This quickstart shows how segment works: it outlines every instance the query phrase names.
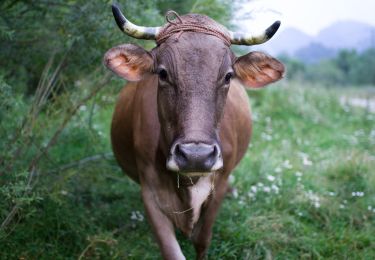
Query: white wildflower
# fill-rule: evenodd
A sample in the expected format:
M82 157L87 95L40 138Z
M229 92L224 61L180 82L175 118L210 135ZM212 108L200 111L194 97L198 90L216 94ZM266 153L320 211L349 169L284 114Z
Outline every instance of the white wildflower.
M264 192L269 193L271 190L271 188L267 186L266 185L263 189Z
M250 193L249 191L248 196L253 199L254 197L255 199L255 194L251 192Z
M233 189L232 192L233 197L236 199L238 198L238 193L237 189Z
M307 194L307 196L310 200L315 208L319 208L321 206L320 201L320 199L318 195L314 194L312 190L309 190Z
M293 167L290 163L290 162L291 161L287 160L285 161L284 161L282 166L287 169L292 169Z
M303 165L306 166L310 166L312 165L312 161L310 160L309 159L309 155L305 153L301 152L300 152L297 154L301 157Z
M303 165L307 166L311 166L313 164L312 161L311 161L306 157L304 157L303 160Z
M355 137L356 136L363 136L365 133L363 129L361 129L354 132Z
M132 210L130 219L133 220L141 222L144 220L144 216L138 211L133 211Z
M275 179L275 177L271 175L268 175L267 178L270 182L273 182Z
M352 197L362 197L366 194L364 192L358 191L354 191L356 192L352 192Z
M271 188L277 195L279 192L279 187L277 185L273 184L272 184Z
M234 175L230 175L229 178L229 182L230 184L234 184L235 182L235 176Z
M132 210L130 219L133 220L137 220L137 216L135 211L133 211Z
M266 133L262 132L261 134L261 138L266 141L272 141L273 137L272 139L272 136Z

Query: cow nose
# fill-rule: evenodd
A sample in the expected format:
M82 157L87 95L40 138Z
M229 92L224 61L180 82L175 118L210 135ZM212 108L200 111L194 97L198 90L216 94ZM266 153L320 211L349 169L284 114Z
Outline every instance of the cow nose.
M166 166L171 170L183 172L208 172L220 169L223 165L219 146L216 144L194 143L176 143L171 150L171 157L168 162ZM168 167L169 166L175 166L173 167Z

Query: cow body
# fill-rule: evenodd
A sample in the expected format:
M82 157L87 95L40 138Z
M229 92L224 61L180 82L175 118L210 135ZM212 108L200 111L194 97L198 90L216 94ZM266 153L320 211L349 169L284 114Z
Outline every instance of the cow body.
M204 177L185 177L169 171L166 168L167 149L161 137L161 130L157 112L157 80L155 76L151 76L139 82L130 83L122 89L113 117L111 134L113 151L118 162L126 174L141 185L142 193L148 216L155 211L165 215L166 221L178 228L187 236L197 240L195 244L199 247L199 243L208 244L211 236L211 228L217 211L227 189L227 180L230 173L243 156L247 149L251 132L250 108L245 90L238 82L233 81L229 91L220 128L220 137L224 162L223 169ZM162 232L169 232L167 227L161 225ZM168 234L175 240L174 234ZM177 252L181 249L176 247Z
M211 240L211 229L223 198L228 188L228 177L244 155L247 149L251 133L251 117L247 94L244 87L259 88L280 79L284 72L284 66L277 60L261 52L251 52L238 58L229 48L230 42L261 42L267 40L279 26L277 22L263 33L255 37L244 38L240 35L230 40L225 28L206 16L190 14L178 18L178 22L170 22L164 29L156 28L144 28L133 35L149 38L153 32L159 32L158 44L151 52L132 44L120 45L109 50L104 57L105 65L118 75L130 81L120 94L113 117L111 135L114 154L122 169L135 181L140 184L147 217L153 229L163 257L167 259L185 259L175 236L175 228L179 229L192 240L199 260L203 258ZM117 23L128 33L135 31L141 27L132 27L115 7L114 12Z
M145 204L151 204L171 222L176 227L189 237L200 236L209 236L198 243L209 239L212 222L227 188L227 180L230 173L243 156L247 149L251 133L251 121L249 105L247 95L243 87L237 81L233 81L230 87L220 126L219 134L221 142L224 164L223 169L204 177L187 177L177 174L166 169L167 147L163 142L157 111L157 76L151 76L139 82L131 83L124 87L120 94L113 117L111 134L113 150L118 162L126 174L141 185L142 193Z

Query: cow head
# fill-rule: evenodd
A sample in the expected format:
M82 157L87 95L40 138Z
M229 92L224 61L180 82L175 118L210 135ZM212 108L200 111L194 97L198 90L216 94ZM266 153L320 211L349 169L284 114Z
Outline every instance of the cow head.
M261 52L252 52L237 58L230 49L228 43L252 45L264 42L273 36L281 23L277 22L266 30L256 35L249 35L230 32L206 16L198 15L188 15L177 18L181 24L194 22L216 28L212 33L196 32L199 30L182 30L176 33L162 33L168 28L174 27L170 24L165 27L141 27L130 23L121 13L115 5L113 11L117 23L122 30L135 38L156 39L159 45L152 50L147 51L138 46L130 44L120 45L109 50L104 57L104 64L118 75L130 81L137 81L153 74L158 76L158 94L157 99L159 120L164 141L169 150L166 165L169 170L186 174L191 176L197 173L201 174L216 171L223 167L223 162L219 137L219 129L225 103L231 80L236 78L242 82L245 87L252 88L259 88L278 80L283 76L284 66L277 60ZM158 37L163 34L163 42L158 41Z

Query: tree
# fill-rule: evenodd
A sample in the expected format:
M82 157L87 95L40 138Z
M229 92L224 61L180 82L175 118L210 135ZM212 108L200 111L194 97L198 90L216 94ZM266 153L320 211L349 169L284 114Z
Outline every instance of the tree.
M49 60L54 57L53 67L61 66L57 80L69 88L73 87L75 82L85 75L92 73L97 68L102 66L101 59L106 50L113 46L126 42L139 44L151 49L155 44L151 41L136 40L121 33L118 29L113 19L110 5L113 1L107 0L95 0L91 1L77 0L64 1L60 0L29 0L25 1L3 0L0 4L0 66L7 82L16 87L21 92L32 94L35 90L43 70ZM121 4L123 11L129 19L135 23L147 26L159 26L165 23L164 13L168 9L173 9L181 14L192 11L205 14L217 19L222 23L229 22L233 4L228 0L196 0L178 1L174 0L140 1L122 0Z

